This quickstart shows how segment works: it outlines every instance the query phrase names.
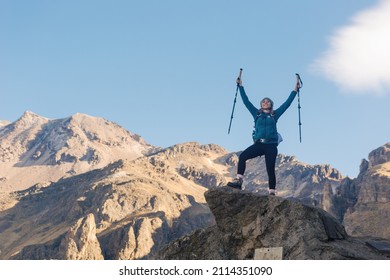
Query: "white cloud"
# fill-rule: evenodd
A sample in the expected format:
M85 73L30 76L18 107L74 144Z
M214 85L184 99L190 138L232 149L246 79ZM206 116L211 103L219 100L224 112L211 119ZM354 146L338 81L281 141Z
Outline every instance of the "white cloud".
M338 85L344 90L353 93L390 94L390 0L380 0L377 5L367 10L361 12L352 18L351 24L340 28L330 37L330 47L312 64L312 69L319 72Z

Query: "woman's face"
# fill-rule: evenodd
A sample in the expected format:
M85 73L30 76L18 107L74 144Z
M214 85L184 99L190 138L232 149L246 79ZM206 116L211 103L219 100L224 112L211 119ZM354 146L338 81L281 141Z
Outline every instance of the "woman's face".
M271 101L268 99L266 98L262 100L261 104L261 108L267 110L271 109L272 107Z

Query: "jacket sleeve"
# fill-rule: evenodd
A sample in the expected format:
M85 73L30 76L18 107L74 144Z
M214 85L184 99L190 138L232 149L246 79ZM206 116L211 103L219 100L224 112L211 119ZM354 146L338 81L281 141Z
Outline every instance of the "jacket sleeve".
M289 108L292 103L294 99L297 94L297 92L296 91L292 91L289 96L287 100L277 109L275 111L275 116L277 120L288 108Z
M257 118L256 117L258 110L249 100L246 94L243 86L239 86L240 94L244 104L249 111L253 117L253 118Z

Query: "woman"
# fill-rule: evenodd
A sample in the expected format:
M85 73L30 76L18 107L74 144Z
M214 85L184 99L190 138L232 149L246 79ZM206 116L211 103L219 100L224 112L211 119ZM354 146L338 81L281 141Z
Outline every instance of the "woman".
M228 186L239 189L242 187L244 175L246 167L246 161L255 157L264 155L269 182L269 195L275 195L276 180L275 169L275 163L278 152L277 148L278 142L278 135L276 124L278 120L291 104L296 96L300 86L299 82L296 83L295 89L281 106L275 110L273 108L274 104L272 100L267 97L261 100L260 109L257 109L249 100L242 85L242 80L238 77L237 82L242 100L254 119L255 123L253 134L253 138L254 144L249 147L242 152L239 157L236 179L228 183Z

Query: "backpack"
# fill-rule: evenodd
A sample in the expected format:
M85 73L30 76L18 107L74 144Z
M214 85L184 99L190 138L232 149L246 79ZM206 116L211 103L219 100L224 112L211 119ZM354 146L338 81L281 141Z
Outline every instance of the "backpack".
M278 131L277 133L277 145L279 145L283 140L282 136ZM254 136L256 127L256 122L261 114L262 113L258 114L257 115L254 121L254 129L252 133L252 137ZM277 122L277 121L274 117L274 115L272 115L271 116L274 120L276 124Z

